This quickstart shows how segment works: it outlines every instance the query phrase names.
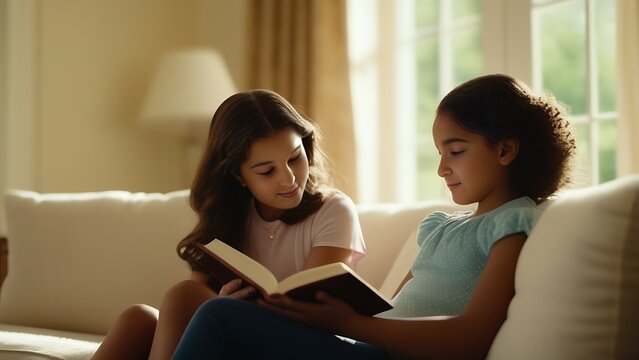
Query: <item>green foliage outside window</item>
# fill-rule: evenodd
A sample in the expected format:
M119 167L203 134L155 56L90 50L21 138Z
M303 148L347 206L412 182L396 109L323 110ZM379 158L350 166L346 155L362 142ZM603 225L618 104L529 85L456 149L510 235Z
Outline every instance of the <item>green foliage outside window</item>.
M578 185L590 185L591 181L604 182L616 178L616 119L614 115L616 110L615 97L615 1L597 0L593 2L594 6L587 11L587 2L583 0L567 0L548 6L540 7L537 13L540 42L540 56L543 88L569 107L571 116L575 123L578 151L576 179ZM588 13L589 11L594 36L588 44Z

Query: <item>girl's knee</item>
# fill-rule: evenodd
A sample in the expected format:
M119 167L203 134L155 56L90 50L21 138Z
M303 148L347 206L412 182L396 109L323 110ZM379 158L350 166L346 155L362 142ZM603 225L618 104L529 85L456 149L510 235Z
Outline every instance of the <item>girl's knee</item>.
M200 282L193 280L183 280L171 286L165 293L163 297L163 302L172 302L188 300L192 298L198 298L207 299L213 296L214 294L210 289Z
M161 308L160 308L162 312L167 314L172 313L188 313L189 318L201 304L216 295L215 293L203 284L194 280L183 280L170 287L165 293L162 299Z
M126 326L128 328L134 328L138 331L143 332L153 332L156 326L159 314L158 310L150 306L142 304L135 304L124 310L119 316L117 320L118 325Z
M94 355L91 359L134 359L147 358L151 347L159 313L158 310L150 306L141 304L137 304L129 307L120 313L115 323Z
M169 287L165 294L165 296L177 295L181 295L192 292L200 292L206 290L206 286L199 282L194 280L187 279L180 281Z

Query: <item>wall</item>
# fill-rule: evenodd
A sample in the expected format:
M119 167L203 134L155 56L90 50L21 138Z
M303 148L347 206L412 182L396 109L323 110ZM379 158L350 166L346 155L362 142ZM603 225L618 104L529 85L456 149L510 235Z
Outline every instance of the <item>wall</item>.
M240 87L242 82L243 61L242 2L187 0L177 2L172 0L100 0L94 1L72 0L39 1L39 80L37 132L37 167L35 188L40 191L87 191L111 189L122 189L134 191L166 191L188 187L190 180L185 173L185 148L179 139L137 128L135 120L155 66L162 54L176 48L201 45L212 45L222 50Z
M164 192L189 187L191 179L186 171L186 148L180 139L138 128L136 118L154 70L162 54L181 47L210 46L217 48L226 59L239 89L243 89L246 1L202 0L0 0L0 142L0 193L9 188L25 188L45 192L70 192L120 189L129 191ZM16 18L15 14L27 16L28 24ZM12 114L4 108L7 101L11 101ZM28 79L9 74L16 74L16 69ZM26 141L16 140L15 133L23 137ZM0 219L0 236L5 232ZM26 90L16 92L16 84ZM31 33L25 36L24 27Z
M150 133L137 127L135 120L158 58L170 49L195 45L197 38L197 2L193 0L176 2L172 0L146 1L114 0L104 1L61 0L41 2L41 32L40 157L41 169L39 189L46 192L121 189L137 191L162 191L181 188L186 185L180 175L181 145L178 139Z
M247 81L245 74L247 51L245 44L247 42L248 0L200 0L201 11L200 28L199 32L200 36L200 42L217 49L221 50L226 62L239 90L247 90L245 85Z

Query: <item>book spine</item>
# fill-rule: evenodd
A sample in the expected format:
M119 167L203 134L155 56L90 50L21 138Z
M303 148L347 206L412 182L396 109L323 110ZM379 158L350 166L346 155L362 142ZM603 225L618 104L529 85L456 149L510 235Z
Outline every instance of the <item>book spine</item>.
M203 271L209 275L208 284L214 291L219 292L222 286L232 279L236 278L236 276L228 274L228 269L227 269L214 260L197 246L191 246L185 250L185 255L200 267Z

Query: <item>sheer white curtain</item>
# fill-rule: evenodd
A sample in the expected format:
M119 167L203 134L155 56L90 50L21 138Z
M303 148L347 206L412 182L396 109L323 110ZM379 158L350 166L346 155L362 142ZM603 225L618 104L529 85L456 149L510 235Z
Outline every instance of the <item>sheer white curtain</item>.
M617 162L618 177L634 173L639 173L639 43L639 1L633 0L617 0L617 74L618 84L617 90L619 122L619 134Z

